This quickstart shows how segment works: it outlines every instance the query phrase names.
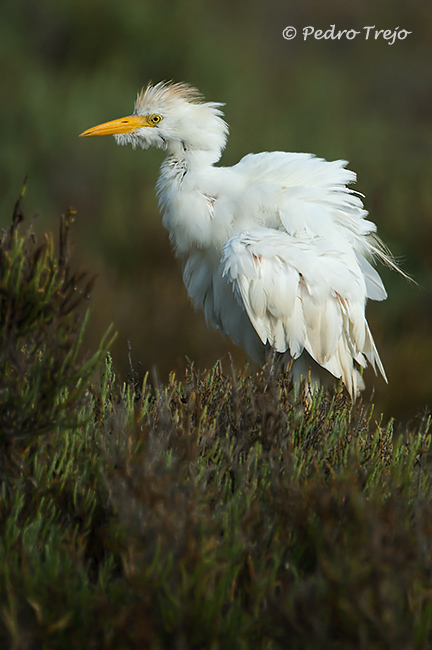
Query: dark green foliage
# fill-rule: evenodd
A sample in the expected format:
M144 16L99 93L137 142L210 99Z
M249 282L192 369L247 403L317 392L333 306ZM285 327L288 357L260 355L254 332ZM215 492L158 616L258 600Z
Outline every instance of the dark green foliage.
M103 342L99 351L84 363L77 359L87 316L80 306L91 293L95 278L88 281L84 272L71 273L69 232L73 219L73 211L69 211L61 220L59 251L55 258L52 235L47 235L42 243L38 244L30 228L24 236L19 234L19 226L23 218L20 204L26 185L16 204L11 225L0 240L0 433L0 445L6 446L20 439L26 445L38 435L52 431L55 427L76 428L80 417L77 409L87 388L91 375L100 364L106 347Z
M71 649L272 649L432 648L432 518L429 420L397 434L393 425L374 420L372 407L350 403L340 388L334 396L316 394L311 405L295 392L289 381L266 370L252 376L248 368L223 374L220 364L200 375L192 366L180 382L173 373L164 387L151 388L146 381L120 387L114 377L110 357L102 364L103 345L90 363L78 359L83 319L74 317L76 305L88 292L81 274L72 274L63 243L55 260L51 244L40 250L29 235L20 238L15 224L3 237L1 326L5 343L0 381L3 470L0 476L0 648L17 650L46 648ZM90 366L102 366L100 384L89 386ZM72 292L70 286L81 287L81 293Z

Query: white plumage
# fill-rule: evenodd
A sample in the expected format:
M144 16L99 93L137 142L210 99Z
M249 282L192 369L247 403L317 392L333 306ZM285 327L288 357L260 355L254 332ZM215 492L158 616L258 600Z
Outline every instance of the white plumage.
M366 299L383 300L387 295L379 275L370 263L376 255L394 267L390 256L375 234L376 227L367 217L360 195L347 187L356 179L355 173L345 168L346 161L328 162L308 154L276 152L247 155L232 168L215 166L226 143L228 129L218 103L205 103L196 90L184 84L159 83L138 94L133 115L100 125L84 132L84 136L114 134L118 143L144 147L154 146L167 151L157 186L163 222L184 265L183 278L189 294L195 305L203 307L207 321L227 334L257 362L263 365L273 349L285 364L293 359L292 372L296 381L307 377L310 367L313 386L327 382L330 377L341 378L353 399L364 386L359 369L369 364L386 379L384 370L365 317Z

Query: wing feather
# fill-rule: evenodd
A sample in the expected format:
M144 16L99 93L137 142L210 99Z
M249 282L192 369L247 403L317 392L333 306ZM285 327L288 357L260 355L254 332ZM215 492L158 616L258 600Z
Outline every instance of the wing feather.
M294 237L285 232L264 228L255 228L232 237L224 246L222 258L223 276L227 276L239 291L245 309L251 322L262 342L283 353L289 350L292 357L299 358L304 348L315 361L336 377L342 378L353 398L362 387L362 381L354 362L366 365L366 359L385 376L384 370L371 335L365 316L365 306L367 295L365 279L355 256L328 244L320 238Z

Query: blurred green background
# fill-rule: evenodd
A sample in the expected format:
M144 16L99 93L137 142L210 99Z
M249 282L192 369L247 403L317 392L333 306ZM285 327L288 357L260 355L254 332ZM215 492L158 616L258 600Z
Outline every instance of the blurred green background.
M432 256L432 7L430 0L363 2L353 0L266 1L130 0L2 0L0 11L1 136L0 159L1 226L6 227L25 174L30 175L25 203L26 215L38 214L35 231L57 230L58 215L72 205L78 212L74 232L76 262L100 277L92 298L92 317L85 345L92 350L111 321L119 333L112 351L117 374L124 379L129 372L128 341L134 366L141 373L154 369L163 381L170 370L182 370L188 357L202 370L220 359L229 372L229 350L238 364L246 357L226 339L206 326L203 315L191 307L158 212L154 189L163 152L117 147L113 138L78 139L78 134L92 125L131 113L137 91L150 80L184 80L199 88L208 100L226 102L226 117L232 133L221 163L231 165L248 152L282 150L311 152L328 159L345 158L358 174L357 189L366 195L365 203L382 236L418 286L383 268L382 272L389 295L387 303L369 303L368 317L389 378L389 387L368 372L366 397L374 390L378 408L404 421L421 413L432 403ZM325 30L334 23L337 29L358 29L362 33L350 41L302 40L301 29L309 25ZM366 40L363 27L373 25L378 29L406 29L413 33L390 46L383 38ZM283 40L282 30L291 24L299 31L294 41Z

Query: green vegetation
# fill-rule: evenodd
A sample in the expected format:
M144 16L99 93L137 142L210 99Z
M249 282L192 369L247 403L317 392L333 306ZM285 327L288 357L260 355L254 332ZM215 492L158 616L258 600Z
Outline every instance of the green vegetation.
M105 336L94 356L87 358L79 350L86 318L83 304L93 285L82 272L71 271L69 237L72 213L62 219L59 250L56 256L50 236L40 245L31 230L20 235L21 207L17 202L11 227L2 236L0 251L0 524L0 647L5 650L52 649L256 649L432 648L432 516L429 418L402 432L376 418L371 406L350 403L340 388L334 396L319 394L309 405L285 378L274 378L268 369L252 376L248 369L223 371L220 364L201 375L191 366L180 381L172 373L167 383L154 389L131 373L129 384L119 385L115 378Z
M95 278L84 284L86 274L82 272L71 274L69 233L74 214L70 211L61 221L58 259L54 258L52 235L46 235L44 242L36 247L34 234L31 228L23 238L17 232L23 218L20 203L25 191L25 184L20 198L16 203L10 228L3 234L0 250L1 278L0 293L0 335L1 339L0 362L1 391L0 400L0 443L9 446L15 439L28 441L54 428L76 429L80 422L76 408L87 389L87 383L103 358L106 347L103 342L99 351L83 365L76 363L87 317L77 317L76 312L91 291Z

